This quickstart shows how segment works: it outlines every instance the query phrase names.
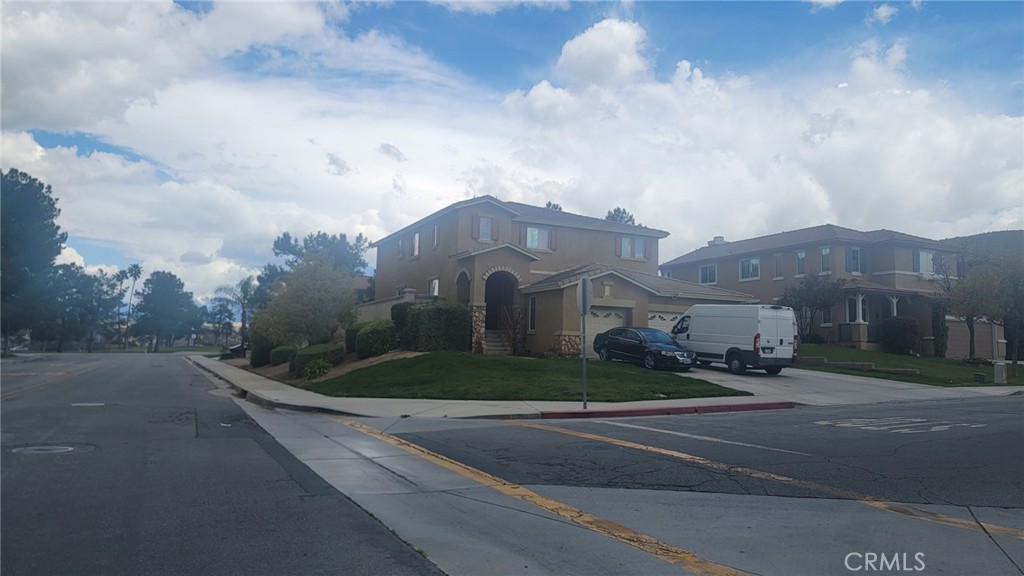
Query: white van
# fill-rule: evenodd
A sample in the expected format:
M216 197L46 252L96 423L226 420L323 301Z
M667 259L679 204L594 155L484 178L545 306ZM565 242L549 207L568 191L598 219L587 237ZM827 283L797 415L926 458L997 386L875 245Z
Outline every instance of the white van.
M706 365L712 362L725 364L733 374L742 374L748 367L763 369L769 374L779 374L784 366L792 366L796 360L798 340L797 326L793 308L774 305L692 305L671 330L676 342L693 350L700 364Z

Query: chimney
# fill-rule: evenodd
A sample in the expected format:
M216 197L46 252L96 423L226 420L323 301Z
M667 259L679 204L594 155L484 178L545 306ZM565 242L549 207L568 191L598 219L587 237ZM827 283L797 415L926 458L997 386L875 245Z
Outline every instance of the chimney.
M707 242L707 245L710 246L726 244L727 243L724 238L723 236L715 236L712 240Z

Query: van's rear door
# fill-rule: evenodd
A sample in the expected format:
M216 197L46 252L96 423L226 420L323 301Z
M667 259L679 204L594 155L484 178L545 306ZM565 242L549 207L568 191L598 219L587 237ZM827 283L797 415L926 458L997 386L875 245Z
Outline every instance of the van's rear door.
M760 309L759 319L760 347L760 357L772 364L773 360L787 363L792 361L794 352L794 338L796 333L795 318L792 309L779 306L765 306Z

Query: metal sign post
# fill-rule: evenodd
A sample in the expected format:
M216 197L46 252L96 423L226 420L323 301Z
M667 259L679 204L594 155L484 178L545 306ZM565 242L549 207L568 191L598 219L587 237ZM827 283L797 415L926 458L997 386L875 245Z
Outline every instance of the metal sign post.
M589 277L582 277L577 286L577 305L581 314L581 328L580 355L582 363L583 397L583 409L587 409L588 405L587 400L586 350L587 345L586 330L586 319L590 312L593 291L592 282Z

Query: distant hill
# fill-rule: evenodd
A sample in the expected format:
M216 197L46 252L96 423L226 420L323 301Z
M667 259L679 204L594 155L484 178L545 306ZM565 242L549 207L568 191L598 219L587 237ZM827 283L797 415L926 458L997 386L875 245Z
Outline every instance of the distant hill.
M950 238L942 241L960 246L966 255L975 255L982 256L996 254L1003 256L1024 255L1024 230L1012 230L983 233L969 236Z

